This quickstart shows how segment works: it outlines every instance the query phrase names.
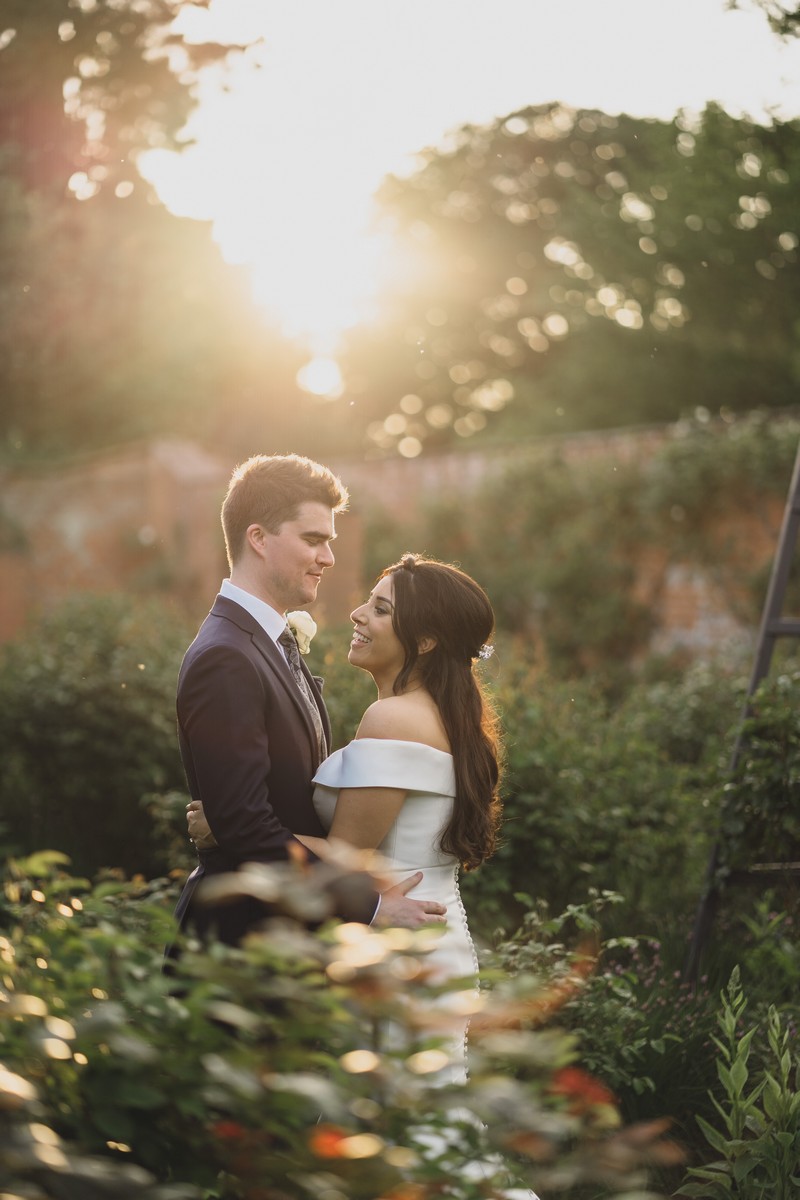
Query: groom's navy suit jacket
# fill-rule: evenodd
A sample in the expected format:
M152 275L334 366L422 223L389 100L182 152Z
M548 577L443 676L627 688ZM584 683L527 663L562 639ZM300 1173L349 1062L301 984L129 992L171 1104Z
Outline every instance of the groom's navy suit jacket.
M318 764L317 738L313 723L283 654L259 623L236 602L220 595L184 657L178 680L177 709L180 750L192 798L201 801L219 848L199 853L200 863L187 882L175 913L182 926L189 922L202 933L213 926L221 940L235 942L264 915L257 901L246 898L214 907L198 903L197 886L208 876L233 871L246 862L271 863L285 861L293 834L326 836L312 805L312 779ZM330 721L321 696L321 683L301 664L318 705L329 744ZM364 913L347 913L369 922L375 907L375 894L368 896Z

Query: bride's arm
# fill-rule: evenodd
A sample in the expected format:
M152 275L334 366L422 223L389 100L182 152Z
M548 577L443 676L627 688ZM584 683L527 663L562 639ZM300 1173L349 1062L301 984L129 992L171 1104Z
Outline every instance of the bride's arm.
M337 838L359 849L375 849L383 840L398 815L406 796L406 789L386 787L364 787L360 788L343 788L339 791L332 825L329 834L330 838Z
M372 850L377 848L385 837L399 813L407 794L407 789L385 786L375 787L345 787L339 790L333 821L329 833L329 837L339 839L359 849ZM363 714L355 739L421 740L418 715L396 697L373 703Z
M327 849L328 849L327 840L324 838L311 835L306 835L294 834L295 839L301 843L319 857L324 857Z
M198 801L192 801L187 806L187 820L190 837L198 850L210 849L218 844L206 820L203 805ZM296 835L296 839L318 856L324 857L327 846L326 839L309 835Z

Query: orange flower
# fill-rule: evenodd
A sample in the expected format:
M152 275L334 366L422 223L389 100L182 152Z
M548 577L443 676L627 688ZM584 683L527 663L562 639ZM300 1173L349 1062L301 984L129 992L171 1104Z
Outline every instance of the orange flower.
M217 1138L227 1141L241 1141L247 1134L247 1130L237 1122L229 1120L220 1120L211 1127L211 1131Z
M523 1154L536 1162L543 1163L552 1160L555 1154L555 1146L552 1141L532 1131L520 1131L512 1134L504 1139L504 1144L510 1149L519 1154Z
M310 1135L308 1144L312 1152L317 1156L323 1158L333 1158L342 1157L342 1144L348 1136L344 1131L334 1126L322 1124L316 1126Z
M615 1106L615 1097L604 1085L579 1067L564 1067L555 1072L548 1090L551 1094L563 1096L570 1102L569 1107L572 1112L578 1114L585 1113L599 1106Z

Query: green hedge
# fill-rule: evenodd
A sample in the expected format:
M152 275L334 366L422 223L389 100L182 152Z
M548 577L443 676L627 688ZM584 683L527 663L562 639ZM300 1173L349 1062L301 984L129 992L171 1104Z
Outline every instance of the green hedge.
M192 634L164 604L135 602L119 596L85 597L70 602L0 652L0 824L7 847L20 854L46 847L68 854L76 871L94 875L100 868L119 868L129 874L157 875L177 863L162 820L154 820L148 806L154 805L164 813L170 811L170 794L186 790L176 739L174 696L179 663ZM186 800L171 798L176 817Z
M638 684L616 703L587 680L559 681L528 668L513 646L500 646L496 692L507 740L504 816L500 849L487 865L463 881L465 894L486 926L491 917L502 925L522 919L527 901L514 902L516 892L545 900L554 912L586 900L591 891L609 890L624 895L625 906L613 919L628 931L671 934L686 921L698 898L718 814L711 800L729 744L741 692L734 681L719 672L699 668L670 683Z

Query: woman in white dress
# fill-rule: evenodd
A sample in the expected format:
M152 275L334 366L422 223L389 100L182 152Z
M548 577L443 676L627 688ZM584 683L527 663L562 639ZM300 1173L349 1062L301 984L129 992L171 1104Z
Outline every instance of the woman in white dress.
M426 960L432 982L463 978L476 988L478 965L458 884L459 869L477 867L493 852L500 812L497 726L474 669L476 660L487 656L495 617L487 596L477 583L458 568L409 553L382 573L368 600L351 613L354 629L348 656L350 663L370 673L378 689L378 699L365 711L354 740L327 758L315 774L314 804L330 836L360 849L377 850L390 864L391 883L406 879L411 872L423 871L423 880L408 895L441 902L447 909L446 926ZM450 1082L465 1077L465 1018L456 1039L461 1048L447 1073ZM325 852L320 839L301 838L312 850Z
M489 657L494 615L485 591L469 576L454 566L408 553L382 573L366 602L351 613L354 629L347 659L373 676L379 697L365 712L353 741L327 758L315 774L314 804L330 836L362 849L376 849L391 865L391 882L397 882L420 870L424 879L409 893L447 906L446 927L425 959L431 981L463 980L470 991L478 992L478 963L458 885L459 868L474 869L494 851L499 821L499 738L496 721L475 670L476 660ZM430 1081L442 1086L467 1082L466 1040L468 1021L462 1004L450 1009L449 1000L459 995L446 993L437 1004L447 1011L445 1048L449 1062ZM491 1157L462 1164L463 1177L474 1185L494 1178L502 1163ZM446 1152L454 1137L441 1127L416 1136L434 1158ZM453 1097L446 1107L452 1121L476 1125L476 1118ZM537 1200L533 1191L494 1192L517 1200ZM310 849L322 851L319 839L307 839Z

